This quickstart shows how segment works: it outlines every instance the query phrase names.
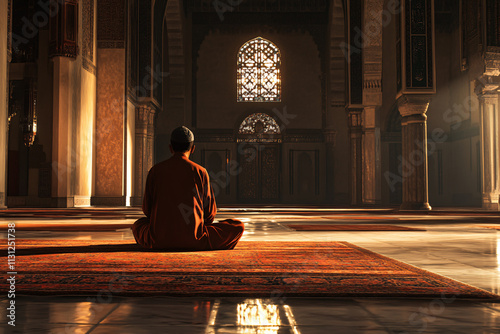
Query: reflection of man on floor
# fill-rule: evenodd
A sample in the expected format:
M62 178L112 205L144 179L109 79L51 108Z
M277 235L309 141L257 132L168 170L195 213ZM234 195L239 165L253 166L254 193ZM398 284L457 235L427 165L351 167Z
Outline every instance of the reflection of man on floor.
M244 228L243 222L231 219L218 222L214 222L217 209L213 190L210 184L208 172L199 165L189 160L190 155L194 152L194 135L187 127L179 127L172 132L170 149L173 154L171 158L152 167L147 177L146 186L143 203L143 211L146 217L140 219L134 223L132 230L137 243L146 248L185 250L212 250L233 249L243 234Z

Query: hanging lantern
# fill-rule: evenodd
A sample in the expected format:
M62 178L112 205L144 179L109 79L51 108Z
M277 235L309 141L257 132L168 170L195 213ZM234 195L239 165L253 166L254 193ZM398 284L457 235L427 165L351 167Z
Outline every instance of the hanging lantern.
M51 15L49 31L50 41L50 57L61 56L73 58L76 58L78 54L78 0L51 0Z

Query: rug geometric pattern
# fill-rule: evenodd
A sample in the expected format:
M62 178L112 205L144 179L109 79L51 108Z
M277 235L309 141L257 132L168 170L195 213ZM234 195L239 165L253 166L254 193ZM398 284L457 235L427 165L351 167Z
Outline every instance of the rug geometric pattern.
M400 226L390 225L378 225L374 224L354 225L353 224L345 225L335 224L337 225L315 224L286 224L286 226L297 231L426 231L423 229L413 228Z
M103 295L144 296L158 295L181 296L247 296L267 298L275 296L369 297L440 298L447 297L494 300L500 297L485 291L378 254L346 242L260 242L242 241L231 251L181 252L144 251L128 241L112 240L19 240L16 246L16 294L54 295ZM7 291L5 279L0 285L0 289ZM2 245L6 245L6 240L2 240ZM2 256L6 256L5 247ZM8 263L4 257L2 263Z

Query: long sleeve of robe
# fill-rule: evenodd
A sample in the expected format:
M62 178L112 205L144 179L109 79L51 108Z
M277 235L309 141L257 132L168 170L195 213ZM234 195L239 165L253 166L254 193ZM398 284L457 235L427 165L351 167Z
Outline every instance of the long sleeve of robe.
M138 243L147 248L166 249L229 249L234 247L243 233L243 225L240 221L229 220L214 224L217 208L213 189L210 184L209 175L205 169L184 156L174 155L173 157L154 166L148 173L143 201L143 211L147 218L133 225L134 235Z

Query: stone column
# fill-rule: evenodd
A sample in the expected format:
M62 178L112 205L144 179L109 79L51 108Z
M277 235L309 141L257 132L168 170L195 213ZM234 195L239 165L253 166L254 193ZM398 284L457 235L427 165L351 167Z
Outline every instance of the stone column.
M7 117L8 119L8 101L9 81L8 77L9 49L7 39L8 39L9 7L9 0L0 0L0 209L6 209L7 177L7 160L8 140L7 136L8 132Z
M138 206L142 205L142 200L145 188L145 184L148 172L153 165L154 139L154 123L155 109L149 105L141 105L136 108L135 131L135 150L134 177L133 196L131 200L133 206Z
M326 148L326 160L327 170L326 179L327 187L326 185L327 191L327 198L330 204L334 202L334 190L335 186L334 177L335 170L334 169L335 157L335 153L336 131L332 129L325 129L323 132L325 140Z
M425 95L402 95L397 99L399 110L402 116L402 157L403 197L401 210L431 210L428 198L428 167L427 144L427 118L426 114L430 101L430 97Z
M363 41L363 105L365 106L363 114L363 204L368 205L375 205L381 203L381 173L380 130L379 126L378 115L379 107L382 106L382 61L383 23L385 19L383 16L384 0L364 0L363 31L365 37Z
M363 135L362 126L362 115L363 109L350 108L348 112L349 129L350 139L350 175L351 205L362 205L362 188L363 190L362 181L362 139Z
M75 166L72 145L71 137L72 121L72 114L75 107L72 98L72 92L76 88L72 79L74 75L74 61L67 57L58 56L53 58L54 69L53 90L53 106L52 163L52 196L56 207L74 207L74 199L71 187L72 185L71 180L73 176Z
M377 108L373 106L369 107L365 107L363 114L363 141L362 145L363 149L363 204L372 205L381 204L381 187L380 172L381 168L380 149L380 129L377 125Z
M482 187L482 207L487 210L499 210L499 195L500 191L499 182L499 135L498 131L499 123L499 98L497 90L480 89L477 93L480 103L480 122L481 144Z

